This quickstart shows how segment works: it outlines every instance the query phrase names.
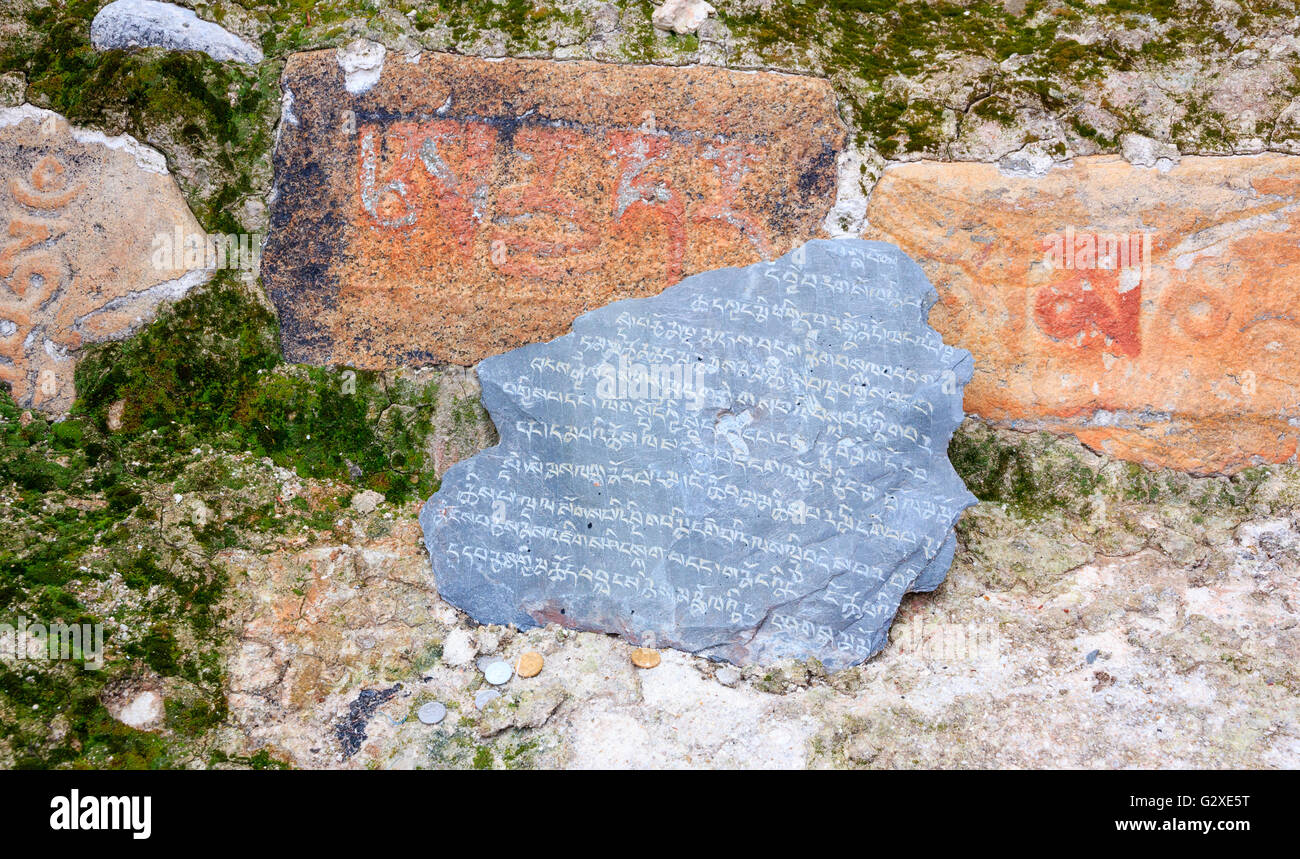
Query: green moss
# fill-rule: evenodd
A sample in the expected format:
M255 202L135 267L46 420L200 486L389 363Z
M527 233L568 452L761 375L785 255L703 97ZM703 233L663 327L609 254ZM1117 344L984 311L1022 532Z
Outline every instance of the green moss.
M186 755L185 744L174 745L116 723L98 703L105 686L140 662L160 675L182 677L194 683L209 710L224 711L217 630L227 577L224 571L208 562L173 553L166 561L155 549L133 547L154 542L143 483L122 454L129 450L101 431L94 421L73 419L56 425L26 414L0 389L0 528L6 536L0 547L0 615L27 618L33 623L103 624L107 663L102 671L85 670L80 662L25 660L0 671L0 738L18 766L79 766L144 768L179 765ZM82 596L102 586L114 575L141 597L140 604L118 619L103 618ZM34 484L30 464L45 460L59 469L43 492L24 488ZM52 736L52 721L63 722L60 738ZM117 620L129 621L130 633L123 636Z
M113 719L98 698L107 680L104 672L86 671L65 663L55 665L48 670L16 671L0 665L0 694L11 714L0 718L0 738L9 748L15 767L20 769L77 768L156 769L180 765L186 755L186 746L163 736L133 729ZM53 721L63 722L63 735L57 738L51 736L50 729Z
M955 433L949 445L949 459L972 493L981 501L1007 504L1026 517L1035 518L1054 508L1077 508L1103 481L1098 474L1076 458L1060 450L1049 456L1043 454L1044 444L1051 445L1049 437L1041 436L1033 446L1028 438L1011 444L982 424L968 422Z
M815 3L804 0L774 0L770 3L733 8L719 3L719 16L732 32L738 45L757 54L765 65L828 76L846 102L862 143L889 157L904 152L935 152L948 138L940 124L944 108L961 112L962 106L925 96L927 80L938 70L965 65L1001 64L1017 56L1015 72L1001 73L978 85L989 88L973 112L979 117L1010 126L1022 110L1043 110L1058 115L1069 107L1059 94L1084 87L1118 71L1152 71L1196 53L1226 59L1234 48L1215 23L1221 15L1211 0L1160 0L1153 4L1131 0L1114 0L1099 6L1080 0L1028 0L1021 15L1009 12L1003 3L980 0L837 0ZM1290 3L1265 2L1251 5L1250 14L1239 16L1242 38L1261 37L1295 13ZM1196 125L1179 142L1189 149L1203 148L1215 135L1213 128ZM1111 150L1116 142L1069 115L1062 117L1081 135ZM1150 34L1138 46L1119 35L1137 28ZM1087 45L1070 34L1092 30L1104 34Z
M287 770L291 768L288 764L273 757L265 748L250 756L244 756L230 755L220 750L216 750L211 753L209 760L209 765L230 764L256 770Z
M658 34L651 21L654 4L648 0L619 0L618 5L624 21L628 26L623 41L623 55L628 62L645 63L654 62L658 57L657 44Z
M219 63L198 52L97 52L89 42L89 23L102 4L99 0L58 0L32 7L25 15L26 34L0 45L0 72L17 71L27 77L27 100L60 113L74 123L114 133L127 132L166 151L171 165L200 162L208 165L205 184L182 169L176 174L200 223L211 232L244 233L242 203L270 177L266 163L279 103L279 65L274 60L254 69L237 63Z
M439 26L446 27L454 43L470 43L484 33L498 33L504 38L507 51L513 53L536 52L553 48L549 35L553 26L558 23L570 30L582 31L587 25L580 8L565 10L553 4L528 0L440 0L429 2L422 0L398 0L394 6L403 14L414 12L409 18L420 32Z
M503 742L498 746L503 764L508 769L529 769L535 767L535 759L541 744L535 739L524 739L520 741L513 737L514 742Z
M305 477L332 479L378 489L395 502L430 494L437 483L424 458L439 390L436 383L383 378L370 373L282 365L274 318L248 290L225 274L166 310L134 338L88 349L76 373L78 396L71 419L57 424L26 413L0 388L0 497L9 499L0 509L0 613L67 622L105 622L113 658L104 672L83 672L55 662L0 676L1 746L22 766L165 767L188 765L225 713L221 621L230 576L215 556L260 531L332 527L347 496L285 506L285 516L247 484L246 468L234 464L264 457ZM138 666L194 685L199 698L169 710L166 742L112 721L97 700L107 683ZM225 499L223 513L198 521L163 517L179 493ZM134 596L101 618L79 596L115 580ZM70 722L61 741L51 740L50 712ZM254 757L230 762L248 766L280 765ZM463 421L475 419L472 406L456 404ZM121 426L109 431L109 410L121 416ZM45 697L34 711L27 702L38 690Z
M486 746L478 746L473 757L472 767L476 770L483 770L492 769L494 762L494 756L490 747Z
M168 728L184 736L197 738L210 729L219 726L229 714L224 699L216 703L206 700L200 700L191 702L167 701L165 708L165 720Z
M1199 477L1171 470L1151 471L1136 463L1111 461L1088 454L1077 442L1056 438L1046 433L1026 434L994 430L977 420L968 420L956 431L949 447L949 459L970 490L981 501L1006 505L1014 515L1033 520L1059 514L1072 521L1091 517L1095 498L1102 504L1139 505L1146 507L1168 505L1190 508L1192 518L1248 513L1261 487L1275 476L1270 467L1249 468L1231 476ZM1123 517L1121 527L1134 526L1133 520Z
M1041 56L1045 66L1064 59L1053 53L1058 21L1034 24L1031 7L1023 17L1009 14L1000 3L911 2L899 3L888 0L843 0L822 4L780 0L765 9L741 12L722 9L719 14L741 41L776 66L812 63L811 71L829 76L845 96L862 140L887 156L906 150L917 151L932 149L943 138L942 115L947 106L940 99L902 97L896 80L925 76L955 54L977 56L998 63L1014 54Z
M90 348L76 370L77 415L99 427L106 427L109 409L120 402L122 427L117 440L150 448L142 461L165 462L197 445L251 452L310 477L351 481L383 493L394 503L429 494L437 483L424 454L437 392L436 384L402 386L390 391L375 372L282 366L274 317L241 286L224 277L165 310L155 322L131 340Z

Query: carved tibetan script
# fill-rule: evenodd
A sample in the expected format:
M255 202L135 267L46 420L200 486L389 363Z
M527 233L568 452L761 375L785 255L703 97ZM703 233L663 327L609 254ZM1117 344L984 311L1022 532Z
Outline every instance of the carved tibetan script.
M74 370L84 345L127 337L152 318L160 304L180 297L207 277L209 272L172 263L156 264L153 249L157 236L187 235L200 245L206 240L159 153L126 136L113 137L72 127L57 113L27 105L0 109L0 379L18 404L56 415L66 413L75 399Z
M511 348L561 335L578 314L618 299L654 294L692 272L774 258L817 233L833 198L837 156L845 137L826 82L788 75L525 60L494 61L445 55L387 56L377 83L356 94L348 92L334 51L292 56L284 76L285 108L276 157L277 183L263 273L280 315L289 360L379 368L397 364L470 363Z
M953 522L973 499L947 460L948 440L962 418L961 389L972 373L970 353L946 345L924 320L936 295L919 268L893 245L850 240L811 242L775 262L698 274L654 297L613 304L578 318L570 335L488 359L478 367L485 403L501 435L501 444L454 466L420 514L439 594L483 623L549 624L620 633L631 639L740 662L816 657L833 669L859 662L881 648L904 592L934 589L943 580L954 553Z

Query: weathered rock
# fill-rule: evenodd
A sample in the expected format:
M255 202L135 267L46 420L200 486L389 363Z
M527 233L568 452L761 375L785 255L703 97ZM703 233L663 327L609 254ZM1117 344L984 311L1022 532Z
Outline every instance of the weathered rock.
M373 512L381 504L386 500L383 494L373 490L364 490L353 495L350 501L350 506L356 511L363 514L367 514Z
M17 72L8 72L0 75L0 107L17 107L24 103L26 84L24 76Z
M544 726L568 696L562 687L552 683L517 691L495 706L486 706L479 708L484 711L478 727L478 736L490 737L510 728L533 730Z
M1300 273L1300 157L1273 154L1233 157L1186 157L1175 165L1165 151L1130 140L1130 155L1159 169L1140 169L1115 156L1081 158L1040 178L1006 176L992 165L921 162L889 168L872 194L865 236L895 242L919 261L942 294L930 321L946 338L976 354L976 373L966 392L966 411L1010 427L1076 434L1088 446L1122 458L1202 473L1233 472L1255 463L1293 461L1300 432L1300 369L1285 357L1300 348L1300 295L1294 286Z
M667 0L663 4L655 9L652 14L652 23L657 28L681 34L695 33L709 16L716 14L715 8L703 0Z
M880 650L903 592L936 588L954 554L953 521L972 498L946 460L947 441L961 417L960 389L971 373L969 353L946 346L924 320L935 295L919 268L893 246L845 240L811 242L776 262L696 275L654 297L600 308L575 320L573 334L484 361L478 369L486 403L503 443L451 468L420 515L439 593L480 622L531 626L548 623L621 633L641 645L670 646L736 662L816 657L833 668L853 664Z
M280 315L286 357L292 361L377 368L399 364L472 363L510 348L559 336L581 312L621 299L654 294L691 272L769 259L816 235L830 207L844 135L829 84L808 77L704 68L674 68L510 59L494 61L440 54L398 55L360 46L291 56L284 75L284 110L276 156L276 190L262 272Z
M444 643L442 653L442 661L446 664L452 666L459 666L468 665L479 652L473 636L468 630L459 629L454 631L449 635Z
M1167 170L1173 167L1182 157L1174 145L1136 134L1126 134L1121 137L1121 153L1125 160L1137 167Z
M1006 484L1030 477L1025 514L1014 501L981 503L963 513L963 544L941 589L905 598L884 651L859 667L819 677L800 663L747 669L733 689L724 668L667 648L653 671L634 667L629 644L613 636L545 627L520 632L503 645L503 659L530 649L546 655L539 677L515 682L483 711L473 705L481 674L437 660L437 644L473 622L437 597L416 522L402 519L380 541L359 533L341 545L333 531L286 539L269 555L237 550L222 555L242 581L230 620L245 635L270 642L289 671L265 693L229 695L240 756L263 750L300 768L472 768L485 745L498 765L533 768L689 767L1113 767L1298 767L1300 730L1292 691L1300 680L1300 467L1275 466L1229 479L1138 469L1086 450L1074 439L993 429L972 418L957 437L957 454L974 443L996 473L1007 452L1016 458ZM334 727L362 690L399 683L413 695L385 703L366 725L367 741L353 757L343 759ZM539 729L494 733L532 705L522 691L568 696ZM418 723L418 705L431 699L447 704L450 716L435 729ZM366 562L356 575L339 575L339 566L305 567L331 557ZM274 629L245 619L273 612L287 622ZM1114 684L1094 693L1098 669L1114 677ZM237 673L239 648L231 648L225 671ZM1092 495L1083 498L1078 485L1100 478Z
M207 278L206 239L166 168L164 156L127 135L116 137L72 127L58 114L27 105L0 110L0 161L5 185L0 190L0 235L5 243L0 252L0 381L10 384L17 403L55 413L66 411L73 399L73 371L77 353L83 344L125 337L151 318L159 303L179 297ZM183 253L164 259L155 254L160 236L170 243L177 234L198 249L187 267Z
M114 0L97 13L91 24L91 40L96 49L103 50L157 47L177 51L202 51L218 61L234 61L250 64L262 63L263 55L261 49L236 36L217 24L201 19L190 9L155 0Z
M120 722L138 730L157 730L163 726L165 717L165 701L162 691L161 679L152 674L124 678L109 685L103 693L102 701L110 716Z
M717 671L714 678L725 687L734 687L739 683L742 678L741 670L733 666L725 666Z
M302 545L304 541L283 538L280 550L268 553L240 549L222 552L221 563L240 577L242 584L234 610L239 619L227 651L229 701L236 725L261 732L278 746L313 748L310 757L316 767L358 748L365 734L392 730L386 719L370 720L376 708L364 710L339 733L340 718L358 713L351 706L370 697L362 691L392 687L394 673L418 683L418 671L434 661L432 642L448 637L444 618L455 614L440 603L427 581L427 563L420 555L416 523L403 517L394 521L391 532L373 540L354 532L351 544Z
M139 729L151 729L160 726L164 717L164 706L162 697L155 691L144 691L134 698L114 716L126 725Z

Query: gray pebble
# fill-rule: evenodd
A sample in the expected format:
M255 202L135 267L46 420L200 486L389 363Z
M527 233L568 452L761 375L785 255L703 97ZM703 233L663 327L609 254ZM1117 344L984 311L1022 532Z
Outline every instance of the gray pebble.
M1093 664L1096 660L1100 652L1100 649L1094 649L1085 656L1087 664Z
M729 687L734 687L740 680L742 675L739 669L733 666L725 666L718 669L715 674L717 681L723 685Z

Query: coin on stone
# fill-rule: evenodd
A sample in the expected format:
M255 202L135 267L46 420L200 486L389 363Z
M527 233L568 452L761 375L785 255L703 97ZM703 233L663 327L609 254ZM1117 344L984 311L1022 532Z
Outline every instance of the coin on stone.
M650 648L641 647L633 650L631 654L631 662L638 667L646 669L654 668L660 664L661 658L658 651Z
M528 678L536 676L542 670L544 663L544 659L541 654L534 651L529 651L522 654L517 661L516 672L520 677Z
M422 723L430 725L434 725L440 723L446 716L447 710L446 706L440 702L432 701L421 706L417 712L417 716Z
M486 681L493 685L501 685L510 680L514 672L509 664L501 660L496 660L486 665L482 668Z

